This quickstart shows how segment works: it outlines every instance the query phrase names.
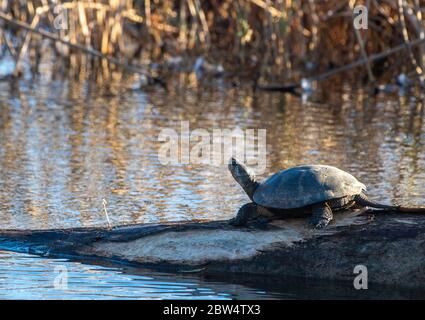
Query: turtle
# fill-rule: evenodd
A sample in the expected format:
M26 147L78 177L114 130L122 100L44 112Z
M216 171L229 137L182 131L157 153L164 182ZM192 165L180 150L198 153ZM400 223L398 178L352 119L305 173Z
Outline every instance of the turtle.
M243 164L232 157L229 161L228 168L234 178L244 190L252 202L244 205L240 208L235 218L229 221L234 226L245 226L250 219L263 217L268 219L290 217L310 216L309 221L311 227L319 229L326 227L333 218L333 212L356 207L369 207L395 211L418 212L425 212L425 208L412 208L382 204L369 200L365 192L366 186L349 173L330 165L300 165L275 173L262 182L258 182L252 172Z

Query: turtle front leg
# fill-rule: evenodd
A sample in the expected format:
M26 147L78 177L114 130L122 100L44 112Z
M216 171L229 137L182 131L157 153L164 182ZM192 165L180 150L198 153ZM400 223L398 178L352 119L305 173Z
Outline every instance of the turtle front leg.
M243 205L239 210L236 217L230 220L229 223L230 224L234 226L245 226L248 222L250 220L256 219L261 217L262 218L268 218L272 217L272 213L270 212L265 208L254 203L250 203Z
M309 222L310 226L317 229L321 229L327 226L332 219L333 219L333 215L332 210L328 204L326 203L320 203L322 204L315 205L312 209L312 215L309 220Z
M258 217L258 213L257 206L255 203L250 203L243 205L239 210L235 218L231 219L228 223L234 226L245 226L249 220Z

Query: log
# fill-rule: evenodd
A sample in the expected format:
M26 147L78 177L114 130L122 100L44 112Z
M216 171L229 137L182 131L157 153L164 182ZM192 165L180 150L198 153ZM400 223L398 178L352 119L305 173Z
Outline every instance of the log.
M228 274L235 274L261 276L270 279L288 276L309 279L353 282L355 266L360 264L367 267L369 283L394 286L401 288L425 289L425 220L422 215L390 212L364 211L337 213L333 222L324 230L312 230L307 225L305 219L293 219L277 220L269 223L255 222L243 228L236 228L228 225L227 221L202 221L155 224L140 224L119 226L112 229L104 228L87 228L36 230L0 230L0 248L52 257L93 258L132 264L164 271L195 272L210 276Z

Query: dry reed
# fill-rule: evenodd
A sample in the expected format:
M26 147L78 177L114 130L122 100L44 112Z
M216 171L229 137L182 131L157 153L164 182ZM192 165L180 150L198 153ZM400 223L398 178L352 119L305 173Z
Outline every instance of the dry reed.
M318 73L349 64L360 59L366 60L365 67L356 69L356 75L371 80L404 72L414 74L419 78L424 77L425 43L414 47L406 45L406 49L373 61L368 60L369 56L386 51L403 43L408 44L416 39L425 38L425 23L423 18L425 3L419 0L330 0L326 1L304 0L205 0L111 0L107 1L93 0L54 1L50 0L0 0L0 11L15 20L25 22L35 29L45 29L68 42L85 46L108 57L114 57L124 64L148 64L154 62L164 63L174 57L180 56L188 59L202 55L211 62L223 64L227 70L251 76L262 76L269 79L297 78L313 72ZM24 56L29 52L31 57L43 55L45 48L39 36L3 21L0 25L0 39L3 49L7 49L16 61L16 73L19 73ZM54 41L50 47L71 69L80 71L95 67L109 77L112 68L108 60L88 57L81 54L78 49ZM369 8L368 30L353 29L353 7L361 4ZM66 11L67 28L61 30L54 27L61 9ZM37 64L38 59L30 59L30 63Z

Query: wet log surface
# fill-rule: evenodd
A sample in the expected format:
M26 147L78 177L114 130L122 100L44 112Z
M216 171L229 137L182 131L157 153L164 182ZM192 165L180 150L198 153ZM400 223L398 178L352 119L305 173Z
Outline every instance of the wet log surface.
M111 230L104 228L88 228L41 230L0 230L0 247L4 249L53 257L74 257L103 259L122 262L160 270L184 272L197 272L205 275L236 274L266 276L270 278L286 276L335 281L354 281L353 268L360 263L367 267L369 283L425 290L425 216L420 214L392 213L375 213L365 211L354 213L350 212L337 214L332 224L323 230L311 230L304 219L281 220L266 224L262 223L253 223L245 228L234 228L225 221L152 224L139 224L116 227Z

